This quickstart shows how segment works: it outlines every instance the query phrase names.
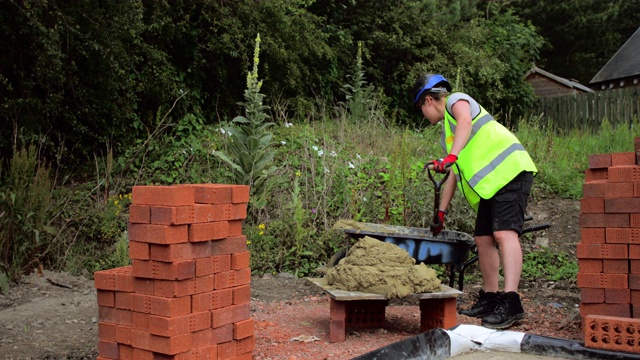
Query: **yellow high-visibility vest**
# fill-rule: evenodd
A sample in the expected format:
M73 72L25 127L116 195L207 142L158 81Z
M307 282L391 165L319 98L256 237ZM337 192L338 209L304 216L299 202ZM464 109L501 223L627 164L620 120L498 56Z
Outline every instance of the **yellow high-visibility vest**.
M537 169L531 158L514 134L494 119L481 105L480 112L472 121L472 130L465 146L458 155L458 159L452 169L456 176L458 187L463 193L470 206L477 212L480 199L488 199L523 171L537 173ZM443 123L444 129L441 140L441 144L448 154L451 150L454 138L457 122L446 109Z

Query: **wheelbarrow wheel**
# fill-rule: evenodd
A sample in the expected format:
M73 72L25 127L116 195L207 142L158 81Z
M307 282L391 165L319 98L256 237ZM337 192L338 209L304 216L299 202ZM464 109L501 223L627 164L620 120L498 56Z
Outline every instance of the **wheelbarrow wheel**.
M344 249L341 249L332 256L328 261L326 267L329 268L338 265L339 261L345 257L347 252L347 248L342 248Z

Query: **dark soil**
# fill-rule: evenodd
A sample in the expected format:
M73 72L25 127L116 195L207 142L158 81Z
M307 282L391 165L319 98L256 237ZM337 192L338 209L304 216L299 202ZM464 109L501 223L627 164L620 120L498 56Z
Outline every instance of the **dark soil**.
M95 359L97 355L97 324L98 318L96 292L93 288L93 281L85 277L75 277L67 274L44 271L40 274L36 272L23 278L20 284L12 287L8 295L0 297L0 359ZM578 306L580 299L579 290L572 281L554 282L542 278L522 283L521 290L526 311L533 314L510 330L571 339L580 339L581 333ZM328 317L328 302L319 289L303 279L299 279L287 274L252 276L252 309L254 317L262 319L256 326L257 339L263 325L288 327L287 322L281 323L276 318L289 316L296 306L303 307L313 304L325 307ZM533 223L551 223L552 227L523 238L524 252L547 246L556 251L562 251L573 255L580 238L579 225L579 201L552 198L532 200L529 209L534 218ZM467 306L480 287L479 276L465 282L465 294L461 299L461 306ZM334 359L347 358L357 355L347 342L343 345L331 343ZM277 359L282 357L264 355L271 343L258 339L255 357ZM391 337L386 338L388 329L369 334L376 341L387 344ZM313 331L322 336L321 341L326 341L328 330L322 325ZM285 359L301 359L305 357L290 351ZM462 317L459 322L473 324L478 320ZM476 269L470 269L469 274L477 273ZM398 336L409 336L411 333L402 333ZM370 348L376 344L368 340ZM400 300L391 304L402 305Z

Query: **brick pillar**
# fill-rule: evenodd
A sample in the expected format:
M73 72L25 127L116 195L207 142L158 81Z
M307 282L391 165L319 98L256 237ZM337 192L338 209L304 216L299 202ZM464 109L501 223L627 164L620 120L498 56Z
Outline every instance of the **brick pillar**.
M586 171L580 215L581 239L577 246L577 253L579 268L577 283L581 292L580 312L583 319L584 340L587 347L609 350L615 350L640 353L640 349L635 338L629 334L617 337L615 328L626 331L637 325L637 320L629 322L632 318L640 318L640 170L636 158L636 153L640 152L640 141L635 140L635 152L589 155L589 167Z
M250 316L250 259L242 229L249 198L249 187L240 185L205 184L201 185L139 186L133 188L128 231L131 266L95 272L95 286L98 290L99 320L99 359L140 359L161 357L165 359L251 359L255 344L253 321Z

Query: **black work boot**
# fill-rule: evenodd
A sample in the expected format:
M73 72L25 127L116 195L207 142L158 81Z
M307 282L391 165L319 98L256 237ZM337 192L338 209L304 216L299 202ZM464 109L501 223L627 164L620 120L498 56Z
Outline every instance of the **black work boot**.
M523 319L525 315L518 292L507 292L502 295L498 304L493 313L482 318L482 326L493 329L505 329L509 327L519 320Z
M485 292L484 290L480 290L478 294L478 298L471 308L459 311L459 315L460 314L472 317L481 318L486 316L492 313L498 304L500 296L497 292Z

